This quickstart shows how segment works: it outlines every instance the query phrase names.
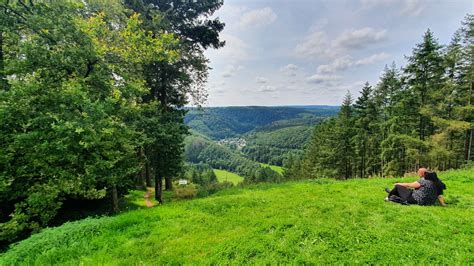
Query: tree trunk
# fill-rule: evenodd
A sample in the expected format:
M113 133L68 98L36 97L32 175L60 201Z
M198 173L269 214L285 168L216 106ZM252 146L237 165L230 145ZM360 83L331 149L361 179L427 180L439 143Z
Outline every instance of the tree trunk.
M155 171L155 198L161 205L162 203L162 182L163 178L160 172L156 170Z
M0 30L0 89L3 90L7 90L8 88L8 83L6 79L5 68L4 60L3 45L3 31Z
M115 184L112 188L112 204L113 210L116 214L119 211L118 196L117 186L116 188Z
M473 140L473 130L471 129L470 131L468 144L467 155L467 161L470 161L471 159L472 144Z
M165 190L170 191L172 190L172 181L171 177L166 177L165 180Z

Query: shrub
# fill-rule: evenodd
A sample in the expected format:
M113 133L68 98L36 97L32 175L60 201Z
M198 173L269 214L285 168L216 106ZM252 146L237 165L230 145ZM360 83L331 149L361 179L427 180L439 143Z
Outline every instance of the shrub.
M198 192L198 189L196 185L194 184L190 184L186 185L181 185L175 186L174 191L174 197L178 199L191 199L197 196Z

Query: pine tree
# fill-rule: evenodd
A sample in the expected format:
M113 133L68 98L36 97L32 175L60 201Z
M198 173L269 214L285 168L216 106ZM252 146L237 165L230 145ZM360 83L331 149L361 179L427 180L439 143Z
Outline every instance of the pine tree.
M372 88L367 81L362 89L361 94L354 104L356 134L354 137L354 146L356 157L357 162L357 166L356 166L359 177L366 177L367 164L368 156L371 152L369 149L369 139L371 136L371 130L370 125L374 118L374 108L375 106L373 102L372 95Z
M410 90L414 93L417 105L411 108L418 108L418 118L419 124L417 128L419 139L423 141L428 136L432 135L434 131L434 127L429 118L429 110L427 110L427 106L433 102L433 94L442 88L444 81L443 79L444 75L443 59L441 53L441 44L440 46L429 28L423 36L423 42L417 44L413 50L412 55L407 58L409 63L404 70Z
M347 179L353 177L354 157L354 149L352 144L352 140L354 136L354 113L352 104L353 100L350 92L347 92L342 104L341 108L336 121L336 130L335 134L337 137L337 143L335 147L335 153L337 168L337 174L339 178Z

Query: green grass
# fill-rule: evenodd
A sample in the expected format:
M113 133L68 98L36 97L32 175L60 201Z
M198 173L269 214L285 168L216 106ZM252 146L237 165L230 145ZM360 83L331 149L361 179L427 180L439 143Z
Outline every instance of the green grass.
M474 169L440 173L448 188L445 195L449 207L431 206L407 206L384 202L385 193L382 189L398 181L409 182L416 178L382 179L372 179L341 181L325 179L279 184L263 184L244 189L236 188L222 191L208 198L173 203L153 208L132 211L113 217L90 219L65 224L57 228L47 229L13 246L0 257L0 265L48 265L52 264L71 265L125 265L190 264L247 264L282 263L353 264L357 263L380 264L427 264L474 265Z
M237 174L224 170L214 169L214 173L215 173L219 182L224 182L226 181L231 182L235 185L243 181L245 179Z
M261 166L265 167L269 167L273 170L282 175L283 175L283 167L279 166L266 164L264 163L260 163Z

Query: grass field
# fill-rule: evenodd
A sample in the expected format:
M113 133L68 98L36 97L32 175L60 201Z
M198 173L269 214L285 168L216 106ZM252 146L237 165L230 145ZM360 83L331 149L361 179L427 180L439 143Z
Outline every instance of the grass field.
M325 179L279 184L262 184L247 188L235 188L222 191L208 198L177 202L153 208L131 211L114 217L92 218L45 230L13 246L0 257L0 265L48 265L52 264L71 265L153 265L166 263L175 264L238 264L291 263L346 264L363 263L376 264L425 264L474 265L474 170L461 170L441 173L441 177L449 189L444 193L449 207L431 206L407 206L384 202L385 193L382 189L397 181L409 182L416 178L382 179L371 179L339 181Z
M232 182L234 185L239 183L243 181L244 179L244 178L234 173L224 170L214 169L214 171L216 175L219 182L226 182L224 181Z
M261 166L265 167L269 167L273 170L282 175L283 175L283 171L284 171L282 167L280 166L266 164L264 163L260 163Z

